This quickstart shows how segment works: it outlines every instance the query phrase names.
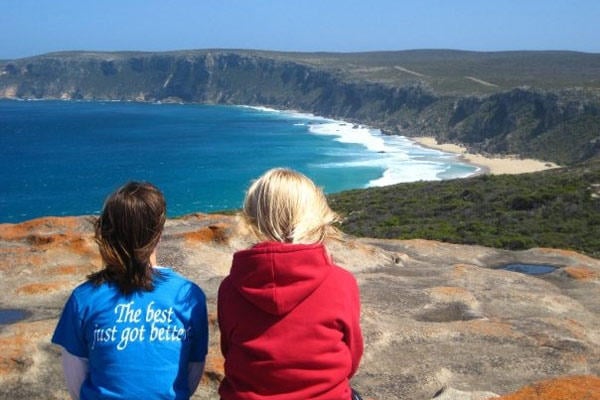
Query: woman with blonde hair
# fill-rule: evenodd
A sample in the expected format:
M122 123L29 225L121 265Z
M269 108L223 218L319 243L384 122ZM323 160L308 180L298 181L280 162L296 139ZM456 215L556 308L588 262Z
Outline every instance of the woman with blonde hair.
M152 184L141 182L128 182L109 196L95 225L95 236L103 263L103 268L92 274L72 292L65 306L51 341L63 347L62 361L69 392L73 399L189 399L196 389L202 374L208 343L208 327L205 295L199 287L171 269L156 264L156 250L166 221L166 204L162 193Z
M219 392L222 400L249 399L255 400L264 399L308 399L351 400L350 380L357 370L363 350L363 341L359 322L360 312L359 290L354 276L333 263L323 243L333 230L332 226L339 218L329 207L322 191L307 177L295 171L278 168L268 171L250 186L244 202L243 216L260 240L258 244L234 254L230 273L221 284L218 295L218 317L221 334L221 349L225 359L225 377L220 386Z

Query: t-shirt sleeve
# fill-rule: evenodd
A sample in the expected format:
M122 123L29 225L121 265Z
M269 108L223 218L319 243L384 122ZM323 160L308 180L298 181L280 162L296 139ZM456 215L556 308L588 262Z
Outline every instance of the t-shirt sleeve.
M78 357L89 358L88 353L87 342L85 339L84 329L77 300L74 294L71 294L64 308L52 338L52 342L61 346L71 354Z
M208 350L208 323L206 299L204 294L201 289L196 288L195 294L196 302L192 310L192 330L195 334L192 338L190 356L189 362L197 362L204 363Z

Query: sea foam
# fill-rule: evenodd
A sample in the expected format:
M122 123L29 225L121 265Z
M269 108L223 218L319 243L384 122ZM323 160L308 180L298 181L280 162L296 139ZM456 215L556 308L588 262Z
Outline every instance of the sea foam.
M480 168L460 161L455 154L424 147L404 136L383 134L381 130L359 124L355 124L344 121L329 119L312 114L299 112L291 110L280 110L259 106L243 106L259 111L279 114L286 117L302 119L304 121L293 124L297 126L308 125L308 132L315 135L332 136L341 143L362 145L367 151L368 156L363 153L357 155L356 159L351 161L319 164L319 168L360 167L379 167L382 171L381 176L368 182L366 187L385 186L399 183L425 180L430 181L468 177L480 172Z
M367 185L368 187L389 185L397 183L425 180L434 180L449 179L443 174L452 169L455 173L449 178L457 178L470 176L478 172L478 168L459 161L454 154L441 152L441 151L422 147L415 142L403 136L397 135L385 135L380 130L341 121L325 120L324 122L309 124L309 132L313 134L335 136L337 141L362 145L371 153L371 157L367 159L363 158L354 162L345 163L349 166L379 166L383 171L381 177L370 181ZM337 163L335 167L341 167ZM455 164L458 168L452 168Z

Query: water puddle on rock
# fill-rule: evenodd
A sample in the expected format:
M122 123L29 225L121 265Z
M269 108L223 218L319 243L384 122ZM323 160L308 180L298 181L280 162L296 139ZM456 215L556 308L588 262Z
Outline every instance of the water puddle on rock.
M500 269L531 275L542 275L550 273L556 270L558 268L555 266L543 264L529 264L515 263L513 264L508 264L501 267Z
M0 325L8 325L22 320L28 317L29 313L25 310L11 309L0 309Z

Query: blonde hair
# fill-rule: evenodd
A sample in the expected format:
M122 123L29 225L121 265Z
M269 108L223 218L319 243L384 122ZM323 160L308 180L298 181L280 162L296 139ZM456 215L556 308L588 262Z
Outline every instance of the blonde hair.
M245 219L258 235L265 239L285 243L295 243L310 244L322 242L329 234L335 231L331 225L339 220L339 216L331 210L321 189L316 186L314 182L301 173L288 169L276 168L268 171L252 184L248 190L244 201L243 212Z

